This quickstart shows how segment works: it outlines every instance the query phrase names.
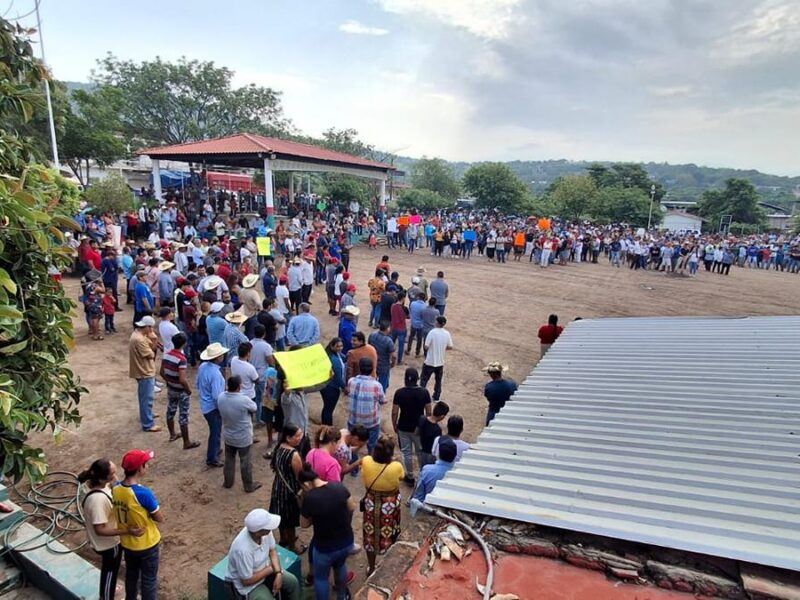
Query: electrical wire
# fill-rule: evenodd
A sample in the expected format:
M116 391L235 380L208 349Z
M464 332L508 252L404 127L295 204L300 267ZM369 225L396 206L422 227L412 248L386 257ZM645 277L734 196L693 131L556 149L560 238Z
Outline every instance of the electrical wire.
M5 548L0 554L11 551L26 552L45 547L55 554L68 554L81 549L89 542L85 540L77 548L64 550L53 547L53 543L69 533L83 531L85 527L81 503L81 485L78 481L76 474L66 471L53 471L46 474L40 482L31 485L27 493L23 493L12 483L12 487L19 497L18 504L23 507L31 507L30 511L23 508L24 516L5 530L3 534L3 544ZM29 521L41 521L45 523L40 532L28 539L12 541L14 535L22 524Z

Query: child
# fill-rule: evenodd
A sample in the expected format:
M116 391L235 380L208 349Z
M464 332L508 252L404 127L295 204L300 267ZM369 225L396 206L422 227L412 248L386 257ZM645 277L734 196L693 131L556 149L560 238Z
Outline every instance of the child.
M421 415L418 422L418 430L420 438L420 449L418 460L420 471L424 465L435 463L436 458L433 453L433 442L443 434L439 424L449 412L449 407L444 401L438 401L434 406L431 416Z
M107 287L102 298L102 312L104 316L105 334L113 333L117 333L114 322L114 317L116 310L116 302L113 294L113 290L109 287Z
M90 334L93 340L101 340L105 338L100 332L100 320L103 315L103 301L100 292L97 288L97 284L91 282L86 289L84 304L86 313L89 320Z
M377 237L374 231L371 231L369 235L368 240L369 247L372 251L377 249Z

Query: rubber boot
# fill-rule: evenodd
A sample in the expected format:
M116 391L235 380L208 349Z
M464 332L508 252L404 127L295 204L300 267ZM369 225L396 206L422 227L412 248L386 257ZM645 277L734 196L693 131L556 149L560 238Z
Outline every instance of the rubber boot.
M181 425L180 428L181 432L181 436L183 440L183 449L190 449L199 447L200 443L196 441L191 441L189 435L189 430L188 425Z
M174 420L170 419L167 420L167 425L169 433L170 434L169 441L174 441L180 438L177 436L175 432L175 427Z

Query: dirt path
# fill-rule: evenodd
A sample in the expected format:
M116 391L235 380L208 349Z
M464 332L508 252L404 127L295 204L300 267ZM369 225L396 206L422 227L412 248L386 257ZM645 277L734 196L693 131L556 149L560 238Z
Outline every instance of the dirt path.
M498 360L510 366L510 376L521 382L530 372L539 357L536 329L555 311L565 325L574 318L669 315L783 315L800 313L800 276L734 268L728 278L703 272L695 279L611 268L607 262L541 269L527 262L498 265L475 255L472 260L435 259L423 250L411 256L405 251L390 251L391 266L401 273L401 283L407 287L417 265L426 266L429 281L442 269L451 288L446 315L456 349L447 356L442 399L466 420L465 439L473 442L481 431L486 408L481 388L487 379L481 369L488 361ZM265 486L253 495L245 495L239 484L232 490L222 489L222 472L204 467L204 448L188 451L168 442L168 433L150 434L139 431L135 384L127 377L128 357L127 350L132 309L117 314L119 334L98 342L88 339L84 319L76 317L77 347L70 362L91 392L81 400L82 427L66 433L60 446L44 435L32 440L44 447L52 470L76 471L102 455L119 462L123 453L132 447L154 448L158 456L148 482L159 497L165 516L160 580L164 598L205 597L206 571L227 552L229 544L242 525L243 516L252 508L268 506L272 478L266 461L259 458L255 464L255 478ZM359 248L352 253L352 280L358 287L358 303L364 312L368 307L367 284L381 253ZM322 327L324 343L337 332L337 320L327 315L323 288L316 288L312 301ZM190 423L193 436L205 444L207 427L194 397ZM354 589L362 583L367 561L362 553L349 562L358 577ZM404 539L423 536L424 522L412 525L404 514ZM389 396L402 381L402 366L393 370ZM335 425L345 424L347 406L341 401L335 416ZM319 394L312 395L312 417L318 420L321 404ZM347 478L352 492L360 497L364 490L359 480ZM160 393L155 401L159 413L165 414L166 393ZM73 298L77 296L77 281L68 279L66 285ZM384 428L390 428L388 406L384 412ZM408 364L421 367L421 359L410 358ZM354 530L360 531L359 514L354 517ZM361 316L362 331L368 318Z

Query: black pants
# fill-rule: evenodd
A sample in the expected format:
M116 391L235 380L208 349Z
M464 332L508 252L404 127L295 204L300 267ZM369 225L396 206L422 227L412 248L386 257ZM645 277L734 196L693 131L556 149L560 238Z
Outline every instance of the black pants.
M719 272L721 274L729 275L730 268L730 264L721 263L721 264Z
M100 588L99 595L100 600L114 600L118 574L122 556L122 551L119 544L105 551L96 552L101 556Z
M104 324L105 332L115 331L114 318L114 314L109 315L104 315Z
M415 351L417 358L420 354L425 335L424 334L423 329L413 328L412 326L410 333L407 344L406 354L410 354L414 339L416 339L416 351Z
M309 303L313 285L309 284L307 285L303 285L301 289L301 296L302 302Z
M302 301L302 288L294 291L289 290L289 295L291 310L297 314L298 312L299 305Z
M435 380L433 397L434 401L439 401L441 394L443 371L443 366L434 367L423 363L420 381L420 387L426 388L432 374L433 374Z

